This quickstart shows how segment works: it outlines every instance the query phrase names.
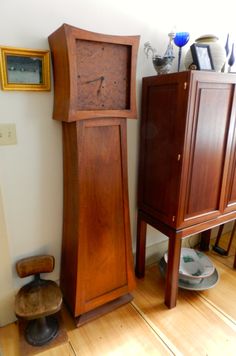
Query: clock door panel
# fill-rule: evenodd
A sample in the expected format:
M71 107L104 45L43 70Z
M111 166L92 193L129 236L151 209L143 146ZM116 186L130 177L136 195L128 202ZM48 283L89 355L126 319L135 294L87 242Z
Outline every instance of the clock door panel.
M127 220L123 196L124 198L123 176L126 169L124 162L125 145L121 147L122 137L122 132L125 128L121 126L119 121L115 121L104 124L104 121L86 122L83 126L83 145L81 148L81 163L84 168L79 172L81 208L80 217L81 224L79 228L83 240L82 247L79 246L79 262L81 270L81 286L84 292L85 298L85 311L97 305L101 299L104 299L104 295L108 293L117 293L119 289L127 288L128 280L126 255L127 253L127 236L128 230L125 225Z
M232 94L230 85L225 85L214 83L210 84L206 83L198 83L195 112L190 129L194 126L194 134L191 138L191 160L192 164L189 166L187 190L187 194L185 200L185 213L184 220L188 222L193 219L204 220L209 219L209 215L215 216L220 213L220 208L222 184L224 175L225 161L225 157L227 146L230 116L229 108L232 98Z

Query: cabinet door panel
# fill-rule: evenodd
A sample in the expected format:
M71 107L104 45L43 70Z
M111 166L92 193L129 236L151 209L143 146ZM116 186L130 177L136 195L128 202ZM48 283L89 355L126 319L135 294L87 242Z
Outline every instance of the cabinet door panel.
M231 122L230 131L232 138L232 144L228 146L231 147L229 154L228 154L230 158L229 163L229 172L226 183L226 191L224 205L225 212L235 210L236 206L236 94L235 85L234 87L234 95L231 114Z
M191 128L193 133L191 139L190 168L188 174L187 194L185 202L185 215L184 219L187 220L194 218L209 219L209 214L216 214L220 208L221 189L225 163L225 156L229 126L230 116L229 108L231 107L232 95L232 86L214 83L210 84L204 83L198 83L198 89L196 92L196 104L194 112L194 116Z
M184 85L182 81L171 83L168 85L160 79L150 85L144 82L144 88L147 92L143 96L144 99L143 108L141 136L141 151L140 149L141 161L139 175L139 206L153 215L160 218L167 223L173 224L177 210L180 179L181 162L180 159L183 147L185 120L186 116L185 113L186 107L184 104L187 99L186 93L183 89Z
M236 157L234 157L234 167L232 173L231 181L229 187L228 199L227 203L227 207L231 208L230 211L232 208L235 209L236 201L236 161L235 159Z

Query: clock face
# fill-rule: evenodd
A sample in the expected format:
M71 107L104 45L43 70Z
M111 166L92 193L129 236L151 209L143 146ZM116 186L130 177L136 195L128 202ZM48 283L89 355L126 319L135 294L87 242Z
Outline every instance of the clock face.
M64 24L49 36L49 42L52 53L53 70L54 78L54 108L53 115L54 119L62 121L69 122L99 117L105 118L110 117L137 118L136 93L136 70L137 56L139 41L139 36L123 36L109 35L87 31L65 24Z
M132 51L131 45L92 41L77 39L76 41L77 81L77 93L76 100L77 110L83 110L87 111L92 110L130 110L130 90L131 68L131 49Z

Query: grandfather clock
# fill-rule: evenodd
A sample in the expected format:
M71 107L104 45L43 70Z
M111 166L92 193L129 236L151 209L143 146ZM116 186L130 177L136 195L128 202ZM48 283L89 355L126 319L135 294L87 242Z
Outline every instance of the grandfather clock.
M139 41L139 36L113 36L94 33L65 24L49 36L49 42L52 54L54 78L54 106L53 119L62 121L63 129L64 198L63 209L63 234L60 283L65 300L75 318L78 326L105 312L130 301L132 297L129 293L135 286L133 268L128 199L126 118L136 118L136 60Z

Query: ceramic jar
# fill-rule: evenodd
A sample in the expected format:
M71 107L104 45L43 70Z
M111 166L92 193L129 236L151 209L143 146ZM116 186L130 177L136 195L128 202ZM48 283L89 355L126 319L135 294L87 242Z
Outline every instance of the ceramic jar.
M226 55L224 47L221 44L218 37L214 35L203 35L195 40L195 43L210 45L210 50L215 71L220 72L222 69L225 63L226 59ZM189 67L192 63L193 62L190 48L186 54L184 61L184 62L186 69L189 69Z

